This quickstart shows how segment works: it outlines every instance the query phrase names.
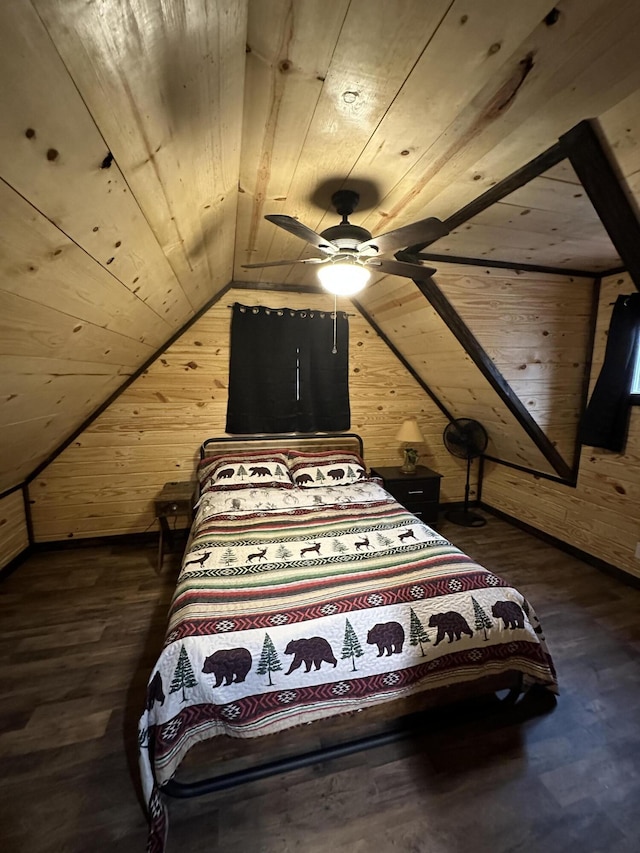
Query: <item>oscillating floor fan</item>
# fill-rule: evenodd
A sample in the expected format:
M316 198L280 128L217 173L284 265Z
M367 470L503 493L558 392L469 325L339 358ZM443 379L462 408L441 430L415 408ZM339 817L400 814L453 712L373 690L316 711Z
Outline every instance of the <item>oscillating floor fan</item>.
M446 448L452 455L467 460L465 496L463 509L454 509L446 512L445 517L452 522L462 526L471 527L478 527L486 525L486 520L481 516L469 510L470 473L472 460L482 455L486 449L488 441L488 436L483 426L476 420L464 418L452 420L445 428L443 434L443 441Z

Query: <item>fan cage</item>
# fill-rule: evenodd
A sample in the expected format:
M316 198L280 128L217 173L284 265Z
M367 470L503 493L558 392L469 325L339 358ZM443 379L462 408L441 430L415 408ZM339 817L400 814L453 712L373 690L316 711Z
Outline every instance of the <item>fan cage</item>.
M484 454L488 443L488 436L482 424L473 419L461 418L448 423L443 432L443 442L446 448L452 455L467 460L464 505L462 509L452 509L445 513L446 518L456 524L468 527L480 527L486 525L486 519L479 515L469 510L470 478L471 464L472 460Z

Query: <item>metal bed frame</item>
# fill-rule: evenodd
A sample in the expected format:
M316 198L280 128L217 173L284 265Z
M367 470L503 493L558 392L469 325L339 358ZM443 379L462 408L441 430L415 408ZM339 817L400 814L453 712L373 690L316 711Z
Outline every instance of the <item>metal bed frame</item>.
M175 777L167 781L161 788L162 792L174 798L185 799L227 790L245 784L347 756L363 751L384 746L414 737L425 731L425 721L431 711L435 711L449 706L444 703L428 710L400 717L392 728L349 741L327 746L224 774L191 781L181 781ZM521 673L514 673L512 686L505 687L506 695L499 698L494 692L495 702L494 708L507 713L515 707L523 693L522 686L523 677ZM477 698L491 696L491 693L479 693Z

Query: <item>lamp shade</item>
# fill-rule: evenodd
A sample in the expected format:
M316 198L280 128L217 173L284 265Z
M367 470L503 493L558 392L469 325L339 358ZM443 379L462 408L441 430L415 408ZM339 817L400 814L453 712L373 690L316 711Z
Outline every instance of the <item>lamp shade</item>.
M349 296L358 292L365 286L370 277L370 272L363 265L348 259L344 259L339 261L320 266L317 271L322 286L331 293L341 296Z
M401 426L396 435L396 440L401 442L418 443L424 443L424 438L421 432L416 419L412 418L404 421Z

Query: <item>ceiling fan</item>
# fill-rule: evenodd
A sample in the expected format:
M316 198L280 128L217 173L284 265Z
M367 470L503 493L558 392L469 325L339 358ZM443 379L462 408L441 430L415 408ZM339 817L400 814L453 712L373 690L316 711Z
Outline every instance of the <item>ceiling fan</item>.
M381 258L382 254L416 245L427 245L449 233L444 224L437 218L427 218L374 237L365 228L351 224L348 218L356 208L359 201L359 193L348 189L340 189L331 196L332 204L342 219L341 223L318 233L291 216L277 214L264 216L267 220L314 246L324 257L276 261L241 265L248 269L297 264L319 265L318 276L324 288L335 294L348 296L357 292L365 286L372 270L422 280L432 275L436 270L418 262Z

